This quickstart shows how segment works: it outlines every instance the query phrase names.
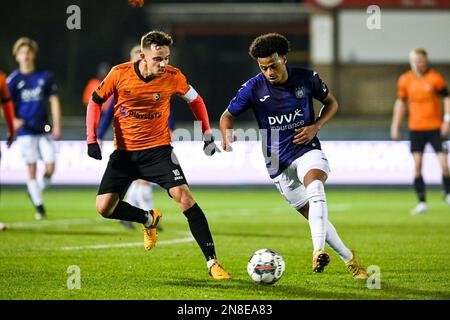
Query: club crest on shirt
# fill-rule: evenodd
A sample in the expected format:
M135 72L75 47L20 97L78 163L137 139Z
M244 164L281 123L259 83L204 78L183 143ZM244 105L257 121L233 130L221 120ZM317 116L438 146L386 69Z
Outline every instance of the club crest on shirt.
M160 101L161 97L161 96L160 92L158 92L153 95L153 100L156 102Z
M23 86L24 88L26 84L25 81L21 80L23 81L20 81L17 85L17 89L19 90L23 88Z
M122 103L119 107L119 112L120 112L122 116L127 116L128 112L128 110L124 108L123 109Z
M296 88L295 89L295 96L299 99L301 99L305 97L305 95L304 88L302 87L298 87Z

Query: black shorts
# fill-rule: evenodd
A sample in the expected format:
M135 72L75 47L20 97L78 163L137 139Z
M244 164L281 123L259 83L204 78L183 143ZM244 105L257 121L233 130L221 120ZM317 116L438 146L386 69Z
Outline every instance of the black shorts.
M417 152L423 153L427 143L431 144L436 153L439 152L443 152L448 153L447 146L445 139L441 137L440 130L430 130L426 131L410 131L410 141L411 143L410 148L412 153Z
M129 151L115 150L111 155L109 161L98 190L98 195L110 193L118 193L121 199L123 198L130 185L134 180L141 179L156 183L167 190L173 187L188 184L171 145L166 145L139 151Z

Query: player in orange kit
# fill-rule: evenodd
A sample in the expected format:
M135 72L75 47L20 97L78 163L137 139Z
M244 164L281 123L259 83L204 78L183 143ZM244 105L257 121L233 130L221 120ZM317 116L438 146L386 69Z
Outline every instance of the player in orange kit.
M110 69L110 65L105 62L103 62L98 65L95 77L91 78L86 85L83 91L82 97L82 101L83 105L87 105L88 104L93 92L96 90L108 73ZM103 109L107 108L109 105L108 103L103 106ZM112 97L107 101L112 100Z
M445 199L446 203L450 206L450 173L448 163L448 153L446 139L449 133L450 115L450 96L444 79L440 73L429 67L426 49L415 49L410 52L410 60L411 70L401 75L398 81L398 97L395 103L391 129L391 136L393 140L400 140L400 126L406 112L406 103L408 102L410 136L411 144L411 150L415 164L415 175L414 186L420 203L411 211L413 215L424 213L428 210L425 193L425 184L422 175L422 166L423 154L426 144L430 143L436 153L442 170ZM441 97L444 99L444 117L442 117Z
M128 189L125 199L127 203L142 209L154 207L153 196L153 191L152 184L142 179L140 179L133 182ZM114 101L111 103L106 103L102 106L108 105L106 109L102 110L99 126L97 129L97 139L100 145L101 146L108 129L113 121L114 115ZM141 44L133 46L133 47L130 51L130 61L135 62L141 60ZM134 229L134 224L129 221L121 221L119 222L128 229ZM169 128L172 132L174 129L174 119L172 111L169 118ZM162 231L161 223L158 223L157 227L157 231ZM93 91L100 85L101 81L99 81L96 86L91 92L91 97ZM112 95L109 100L114 100Z
M218 149L211 134L207 110L202 98L189 84L180 70L169 65L170 47L172 39L168 34L158 31L152 31L143 36L141 42L141 60L134 62L128 62L114 67L94 93L88 105L87 116L87 132L88 156L101 160L101 150L97 142L96 130L100 116L101 106L111 95L115 94L114 127L114 138L115 150L111 155L100 185L96 201L97 211L105 218L136 222L144 224L144 246L149 251L156 245L157 237L156 227L162 216L158 209L146 211L133 206L122 200L131 182L137 179L142 179L156 183L167 190L170 196L175 200L186 217L191 231L206 259L210 276L214 279L221 280L229 279L229 275L217 261L214 244L205 215L192 196L181 168L170 144L171 139L168 123L171 96L177 94L186 101L198 120L202 121L202 129L204 136L204 152L208 155L213 155Z
M15 137L14 118L14 108L10 96L6 81L6 76L0 69L0 105L2 106L3 114L8 129L7 144L8 149L13 142ZM6 225L0 222L0 231L6 230ZM1 151L0 153L0 159L1 157Z
M13 142L15 137L14 118L14 107L10 97L10 95L6 81L6 74L0 70L0 102L2 107L3 113L8 130L7 142L7 146L10 147Z

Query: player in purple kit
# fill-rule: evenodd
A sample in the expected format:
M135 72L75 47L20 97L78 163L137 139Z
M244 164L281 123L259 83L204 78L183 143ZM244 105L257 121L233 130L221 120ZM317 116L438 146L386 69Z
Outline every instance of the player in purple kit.
M50 73L42 70L36 69L34 61L38 50L38 45L34 40L24 37L17 40L13 47L13 54L20 67L8 77L8 86L15 106L16 116L14 121L17 132L17 142L28 168L29 177L27 183L28 192L33 203L37 210L36 219L41 219L46 217L42 196L42 192L49 184L55 169L55 153L52 139L58 140L61 135L61 118L60 103L57 93L57 88ZM45 162L45 172L42 177L36 178L37 161L41 159ZM53 124L53 128L49 125L47 107L48 102L50 102Z
M286 66L287 60L286 56L290 49L290 44L284 36L276 33L269 33L256 38L250 46L249 53L257 62L262 72L246 82L232 100L220 119L220 127L222 134L222 146L225 151L232 151L230 144L235 140L232 120L247 110L253 110L264 138L263 145L267 169L269 174L279 191L295 210L300 212L309 221L314 251L313 249L312 272L322 272L330 260L330 256L325 250L325 242L342 258L354 279L366 280L368 275L354 252L349 250L344 244L329 220L324 184L330 171L327 159L321 148L317 135L322 126L335 115L338 108L337 101L315 71L299 68L290 68ZM313 98L324 104L320 114L316 119L313 104Z

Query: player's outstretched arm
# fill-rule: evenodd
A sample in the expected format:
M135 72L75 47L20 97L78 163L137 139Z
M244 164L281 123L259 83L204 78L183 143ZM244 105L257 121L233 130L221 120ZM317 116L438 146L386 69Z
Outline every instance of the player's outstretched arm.
M97 129L100 118L101 110L101 105L98 104L91 98L87 107L86 120L87 133L88 155L94 159L101 160L102 156L100 147L97 141L96 129Z
M220 119L220 128L222 135L222 146L223 150L227 152L231 152L233 150L231 146L231 142L232 143L237 140L236 139L235 134L233 129L234 127L234 118L232 114L227 110L225 110Z
M315 123L309 126L304 127L294 130L298 133L294 137L293 143L298 144L306 144L310 142L317 134L320 130L336 113L338 109L338 104L336 99L330 92L323 100L323 106L320 113L319 117L316 119Z
M400 134L400 130L401 124L403 121L406 111L406 104L404 100L400 98L397 98L394 105L392 121L390 130L391 132L391 136L392 140L396 141L400 140L401 135Z
M53 95L49 98L51 109L53 123L53 127L52 132L53 130L53 136L55 140L59 140L61 137L61 106L59 98L57 95Z

